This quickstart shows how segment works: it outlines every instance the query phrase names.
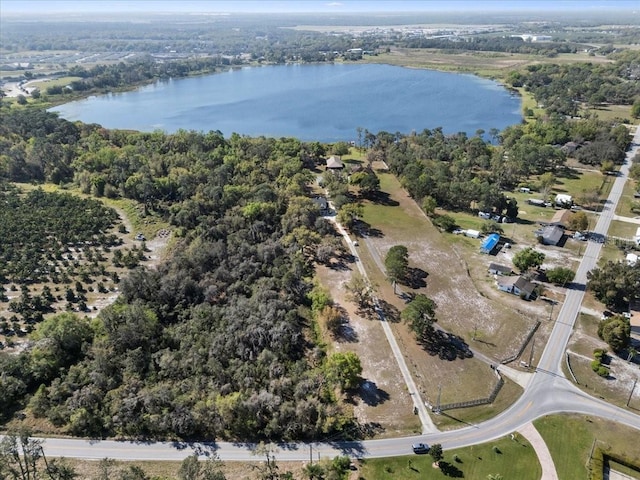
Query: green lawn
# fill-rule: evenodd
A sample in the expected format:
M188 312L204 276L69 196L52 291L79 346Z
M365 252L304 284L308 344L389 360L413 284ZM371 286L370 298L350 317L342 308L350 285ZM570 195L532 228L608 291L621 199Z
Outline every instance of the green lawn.
M554 196L558 193L567 193L571 195L575 198L579 197L583 191L587 191L598 190L602 199L608 195L615 177L602 175L599 171L585 170L580 171L571 169L567 175L558 175L558 179L552 191Z
M638 431L624 425L595 418L586 417L578 415L552 415L535 421L534 424L543 437L549 448L560 480L588 479L587 467L594 441L602 448L609 448L612 454L624 456L632 460L636 465L640 465L640 449L637 442Z
M617 206L616 210L616 214L621 216L634 217L640 215L640 212L634 212L631 210L632 202L636 201L640 201L640 199L634 198L634 193L636 189L640 188L640 184L630 179L625 183L625 184L621 198Z
M436 479L441 480L448 477L485 480L489 474L500 474L505 479L530 480L539 480L542 472L535 452L528 442L517 434L516 440L506 437L490 443L459 449L444 452L444 462L451 466L450 475L432 466L433 460L429 455L414 455L402 457L379 459L372 459L364 461L361 471L360 478L368 480L407 479ZM454 454L458 457L459 461L454 460ZM407 445L408 451L411 446Z
M632 240L637 230L640 225L638 224L613 220L609 228L608 233L609 235L626 239Z

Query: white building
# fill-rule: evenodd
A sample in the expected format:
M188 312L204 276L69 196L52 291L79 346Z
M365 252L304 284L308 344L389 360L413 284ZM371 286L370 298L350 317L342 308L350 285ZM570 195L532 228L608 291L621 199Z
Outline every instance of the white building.
M567 194L557 194L555 198L555 204L558 206L571 206L573 203L572 196Z

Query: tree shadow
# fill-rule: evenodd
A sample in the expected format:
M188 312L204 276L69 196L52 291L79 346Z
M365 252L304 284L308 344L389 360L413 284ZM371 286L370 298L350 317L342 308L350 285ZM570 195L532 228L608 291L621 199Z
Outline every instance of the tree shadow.
M361 236L368 236L378 238L385 237L382 231L376 228L372 227L369 223L362 220L358 220L355 228L353 229Z
M368 406L377 406L389 400L390 396L386 391L381 389L377 387L376 383L369 380L364 380L361 385L358 393L363 402Z
M400 292L398 295L398 297L402 299L405 303L409 303L410 302L415 298L415 294L412 292Z
M558 168L557 171L556 178L570 179L575 180L580 178L580 173L574 169L570 167L566 167ZM556 184L564 184L560 181L557 181ZM555 187L554 190L558 190Z
M391 199L389 194L385 192L378 191L377 193L368 197L370 199L376 204L387 206L398 206L399 202L395 200Z
M379 311L385 318L388 322L392 323L396 323L400 321L400 313L398 309L393 305L384 300L380 299L378 301L379 307Z
M427 272L419 268L408 267L403 283L404 284L414 289L417 289L426 287L426 283L425 279L429 276Z
M432 329L429 333L422 338L420 342L425 350L432 356L438 355L439 359L453 361L457 359L473 358L473 353L466 342L459 336L437 329Z
M340 327L336 336L336 340L340 342L356 343L359 341L359 337L357 333L350 324L347 319Z
M440 460L439 467L443 474L448 477L457 478L464 478L464 474L462 470L461 470L456 466L448 462Z
M358 429L361 438L373 438L379 435L385 431L384 427L380 423L376 422L366 422L368 423L361 424Z

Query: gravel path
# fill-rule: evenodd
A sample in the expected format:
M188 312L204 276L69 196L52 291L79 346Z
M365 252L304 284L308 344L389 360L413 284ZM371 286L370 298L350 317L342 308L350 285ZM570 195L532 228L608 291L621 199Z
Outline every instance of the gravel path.
M541 480L558 480L558 478L553 460L546 444L541 436L532 423L529 423L519 430L519 431L532 445L537 455L542 468L542 473Z

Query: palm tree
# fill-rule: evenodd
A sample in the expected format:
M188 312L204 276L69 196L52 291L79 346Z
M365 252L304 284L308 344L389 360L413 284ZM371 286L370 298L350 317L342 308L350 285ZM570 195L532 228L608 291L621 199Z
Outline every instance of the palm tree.
M503 476L500 474L490 474L487 476L487 480L503 480Z
M321 465L317 463L313 464L314 463L308 463L303 469L303 474L307 479L312 480L321 480L325 475L324 469Z

